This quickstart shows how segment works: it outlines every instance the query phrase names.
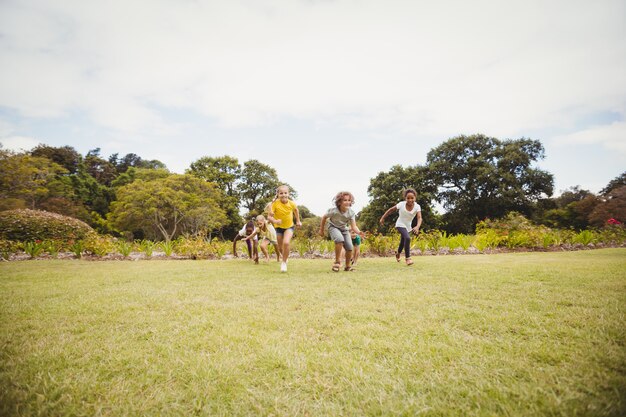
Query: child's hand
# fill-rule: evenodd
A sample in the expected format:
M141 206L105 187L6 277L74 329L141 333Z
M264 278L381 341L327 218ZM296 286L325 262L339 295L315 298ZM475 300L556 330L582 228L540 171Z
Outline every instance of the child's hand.
M296 224L296 225L298 228L302 227L302 224L299 220Z
M412 230L415 235L419 235L419 228L417 227L413 228Z

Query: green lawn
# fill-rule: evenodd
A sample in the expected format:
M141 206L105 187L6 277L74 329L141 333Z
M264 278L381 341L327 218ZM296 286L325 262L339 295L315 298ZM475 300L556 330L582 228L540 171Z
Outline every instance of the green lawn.
M488 416L565 416L626 415L626 248L589 251L462 256L417 257L411 269L393 259L362 259L356 272L332 273L330 260L291 260L288 274L280 274L278 263L255 265L245 260L211 261L29 261L0 263L0 415L98 416L191 415L357 416L367 415Z

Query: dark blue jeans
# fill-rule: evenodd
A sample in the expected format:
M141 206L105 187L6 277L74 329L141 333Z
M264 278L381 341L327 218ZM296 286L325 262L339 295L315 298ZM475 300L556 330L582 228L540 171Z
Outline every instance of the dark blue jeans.
M411 256L410 251L410 244L411 238L409 232L406 228L402 227L396 227L396 230L400 233L401 237L399 246L397 252L398 254L402 252L403 248L405 252L405 257L408 258Z

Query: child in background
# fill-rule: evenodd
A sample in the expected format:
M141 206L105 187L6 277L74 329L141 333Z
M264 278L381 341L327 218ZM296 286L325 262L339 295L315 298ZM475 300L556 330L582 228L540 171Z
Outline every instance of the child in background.
M345 191L341 191L335 196L334 200L335 206L328 210L322 218L320 226L320 235L324 236L324 229L327 219L329 223L328 232L330 237L335 243L335 261L332 267L333 272L338 272L341 265L341 257L342 249L345 249L345 271L353 271L352 264L352 258L353 246L348 225L350 225L350 229L357 235L363 235L356 224L355 213L351 208L354 201L353 195L349 192Z
M247 236L253 233L254 229L254 222L251 220L246 223L238 233L233 240L233 256L238 257L236 246L236 241L243 239ZM258 239L252 240L254 241L246 240L249 258L258 262L258 249L257 247Z
M350 236L352 241L353 247L352 262L352 266L356 266L357 262L360 252L360 248L361 242L362 240L360 235L356 234L357 233L351 230L350 232ZM345 249L342 248L342 256L345 260Z
M383 225L386 217L393 212L398 211L399 215L395 225L397 230L401 234L401 238L399 246L395 256L397 261L400 262L400 256L404 248L405 254L405 258L407 266L413 265L410 255L410 239L409 230L418 235L422 222L421 207L415 202L417 194L414 189L408 189L404 191L405 201L401 202L387 210L380 218L380 224ZM414 216L417 216L417 225L413 228L411 227Z
M263 253L266 259L269 263L268 243L274 244L274 246L279 263L281 254L278 244L276 231L269 221L262 215L258 215L256 219L254 232L250 235L246 237L246 242L258 236L261 241L260 246Z
M277 235L277 239L281 254L282 259L280 272L287 272L287 265L290 247L290 242L294 233L294 215L295 217L295 224L298 228L302 226L297 206L295 202L289 199L289 186L282 185L277 188L277 197L271 204L268 220L274 224Z
M359 257L360 251L361 240L362 240L360 235L358 235L355 231L351 230L350 235L352 240L353 246L352 264L354 267L357 263Z

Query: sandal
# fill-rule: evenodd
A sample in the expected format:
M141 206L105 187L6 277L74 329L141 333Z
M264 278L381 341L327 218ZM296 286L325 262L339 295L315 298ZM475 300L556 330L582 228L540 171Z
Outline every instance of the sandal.
M356 270L351 266L348 266L344 268L344 271L352 272Z
M400 262L400 253L396 253L395 255L397 263L398 262Z
M332 267L332 271L337 272L339 272L340 266L341 266L340 263L334 263Z
M406 261L406 265L409 266L413 265L415 263L409 258L407 258Z

